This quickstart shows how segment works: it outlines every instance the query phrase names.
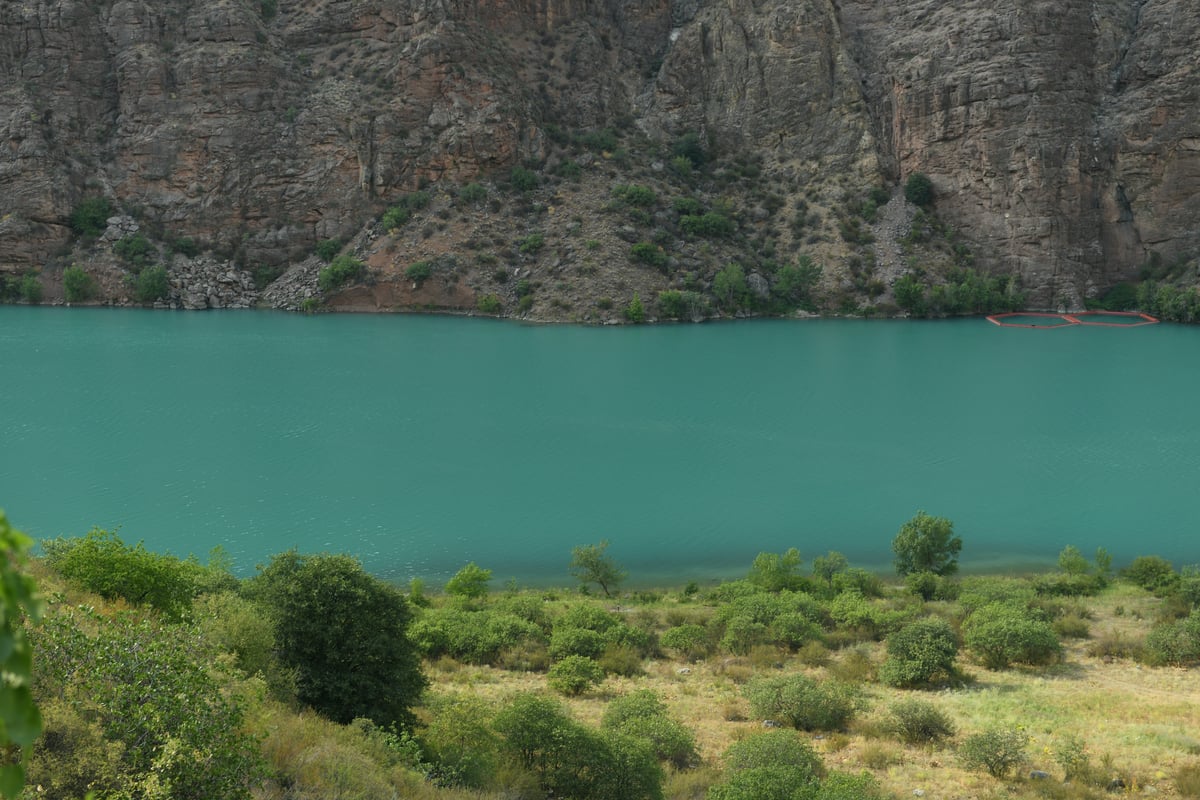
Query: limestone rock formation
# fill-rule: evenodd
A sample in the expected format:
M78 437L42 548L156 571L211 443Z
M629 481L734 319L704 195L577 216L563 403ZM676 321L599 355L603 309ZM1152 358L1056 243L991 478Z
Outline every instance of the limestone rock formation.
M470 308L484 293L512 291L487 277L522 269L561 288L561 312L581 290L563 277L572 270L597 293L665 288L678 279L616 275L607 267L587 273L588 250L567 235L565 225L593 220L597 194L655 164L649 175L666 175L661 152L630 160L605 152L586 164L582 191L551 189L537 203L557 215L538 223L556 242L555 256L530 263L518 253L499 266L466 259L453 278L406 289L400 275L406 262L478 245L483 228L471 222L385 243L374 221L393 198L424 185L446 195L469 181L502 181L520 164L565 174L582 166L560 147L569 132L611 129L655 143L697 131L715 152L752 161L774 180L776 198L756 196L752 182L706 189L714 203L724 192L751 206L740 216L743 258L768 258L776 247L810 247L827 262L827 282L850 293L865 285L827 215L842 197L881 184L894 188L915 171L933 178L939 212L972 247L978 267L1021 275L1033 304L1071 306L1133 274L1149 259L1187 260L1200 253L1200 6L1190 0L913 0L649 0L315 0L306 4L268 0L29 0L0 7L0 272L57 271L72 258L85 257L67 222L83 197L103 196L158 241L192 237L222 269L199 271L234 293L215 301L240 305L257 296L244 278L229 279L230 270L283 274L290 289L262 294L287 306L311 295L316 266L298 271L321 239L351 240L387 286L359 286L341 306ZM680 247L670 263L704 281L710 255ZM783 215L803 217L816 208L806 232L784 230ZM209 304L207 288L183 286L189 305ZM191 281L194 271L176 271L175 283ZM900 268L889 246L889 279ZM626 248L602 230L595 239Z

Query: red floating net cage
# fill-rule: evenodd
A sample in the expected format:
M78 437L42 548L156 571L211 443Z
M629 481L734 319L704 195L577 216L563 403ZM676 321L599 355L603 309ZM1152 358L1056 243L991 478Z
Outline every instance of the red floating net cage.
M1017 312L989 315L986 320L1002 327L1048 329L1078 326L1113 327L1129 328L1155 324L1159 322L1158 318L1139 312L1107 311L1085 311L1068 314L1045 313L1039 312Z

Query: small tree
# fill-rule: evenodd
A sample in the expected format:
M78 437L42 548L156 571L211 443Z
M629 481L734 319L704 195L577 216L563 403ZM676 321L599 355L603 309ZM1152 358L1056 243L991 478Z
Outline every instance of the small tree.
M849 566L848 560L841 552L831 551L825 555L814 558L812 566L813 576L822 580L829 585L832 586L834 576L845 571Z
M802 562L801 555L797 548L793 547L781 554L763 552L758 554L753 562L747 578L749 582L768 591L775 592L798 589L805 582L799 572Z
M559 693L570 696L579 695L603 681L605 674L603 669L593 659L578 655L569 655L552 666L548 673L547 680L550 687Z
M905 184L904 192L907 200L915 205L924 207L932 204L934 197L933 183L928 176L918 172L910 175Z
M645 321L645 309L638 293L635 293L632 299L624 311L625 318L632 323L639 324Z
M167 271L163 266L157 265L143 270L136 278L134 286L135 299L141 303L151 303L166 297L170 289L170 283Z
M446 593L470 599L481 598L487 594L492 571L478 567L474 562L470 562L456 573L446 584L445 589Z
M899 739L909 745L932 744L952 737L955 732L954 724L947 715L930 702L913 699L899 701L889 709L890 719L887 723L888 730Z
M70 217L69 222L70 226L75 233L85 236L97 236L105 230L108 218L112 212L112 207L106 199L101 197L91 197L85 199L75 208Z
M718 272L714 278L712 291L720 306L727 309L732 309L742 306L749 300L749 290L744 271L741 265L736 263L730 263Z
M342 724L362 716L382 724L410 725L414 721L409 708L426 688L417 653L406 635L411 613L402 593L365 572L357 559L342 555L299 555L295 550L278 555L252 580L250 590L272 613L280 660L297 671L297 699Z
M609 544L608 540L602 540L599 544L578 546L572 549L572 557L569 567L570 573L584 585L591 583L597 584L607 597L611 596L628 574L606 553Z
M772 719L800 730L812 731L841 729L854 717L861 705L861 696L849 686L827 682L819 683L803 675L795 675L759 678L748 684L744 691L754 715L762 719Z
M906 626L887 638L887 658L880 670L880 678L884 684L905 688L926 686L938 680L952 677L955 673L954 663L958 649L957 639L949 624L939 618L918 621Z
M74 265L64 270L63 280L65 295L67 302L84 302L92 298L96 291L96 284L94 278L78 266Z
M1088 562L1079 549L1071 545L1067 545L1060 553L1058 557L1058 563L1060 568L1069 575L1074 576L1082 576L1088 571Z
M1050 622L1032 616L1027 608L1012 604L992 603L975 610L964 624L964 641L967 648L989 669L1002 669L1015 662L1035 665L1052 663L1060 657L1061 646Z
M916 572L929 572L939 575L950 575L958 570L957 557L963 547L961 538L954 535L953 523L946 518L931 516L922 510L902 526L892 543L892 548L895 555L895 566L899 575L904 576Z

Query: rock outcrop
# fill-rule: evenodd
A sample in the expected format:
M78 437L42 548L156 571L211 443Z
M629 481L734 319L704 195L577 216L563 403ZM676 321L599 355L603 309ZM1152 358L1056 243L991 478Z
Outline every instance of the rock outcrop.
M561 144L569 132L610 128L653 142L697 131L720 153L752 160L774 179L780 201L739 189L752 253L811 245L830 264L845 256L834 233L788 232L764 203L804 216L798 198L808 195L826 212L848 195L924 172L933 179L939 214L957 228L982 268L1020 274L1034 304L1071 306L1133 274L1150 258L1176 261L1200 255L1200 8L1190 0L913 0L891 4L873 0L542 0L316 0L310 3L237 0L29 0L0 8L0 273L60 269L72 256L71 210L86 196L103 196L158 241L189 237L201 244L214 269L172 271L185 305L241 304L258 295L240 274L266 268L289 284L262 297L290 308L312 294L317 264L300 269L320 239L351 239L394 286L357 289L342 306L470 308L497 267L470 263L446 280L404 289L400 260L379 255L374 219L399 193L505 176L514 165L566 170ZM589 168L594 187L632 179L630 163L606 154ZM558 213L544 228L591 216L591 205L573 211L571 192L556 191L545 203ZM543 262L546 282L585 262L585 249L574 246ZM672 257L681 270L705 273L702 255L682 252ZM828 280L856 292L846 269L829 269ZM466 224L462 241L442 240L439 249L461 251L474 235ZM421 241L399 248L408 260L420 256ZM578 279L603 282L603 269Z

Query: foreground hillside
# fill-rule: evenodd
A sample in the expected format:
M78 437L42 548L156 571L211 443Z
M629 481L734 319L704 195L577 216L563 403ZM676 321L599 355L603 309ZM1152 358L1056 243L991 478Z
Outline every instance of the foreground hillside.
M35 653L34 692L46 729L31 750L26 797L68 797L341 798L694 798L752 800L780 798L1086 798L1125 794L1200 797L1200 609L1200 575L1154 558L1138 559L1113 580L1101 552L1093 566L1071 547L1059 558L1064 571L1040 576L947 578L917 571L903 584L888 584L829 553L802 571L798 553L759 554L744 580L682 590L621 592L622 573L600 545L576 549L575 571L600 597L574 590L491 590L489 571L469 563L436 595L415 584L404 594L366 575L351 558L281 554L251 580L236 580L218 556L205 565L149 553L103 531L45 543L46 559L30 565L47 602L44 620L30 631Z
M1200 10L1188 0L1069 0L1050 7L1040 0L875 3L864 0L739 2L431 3L420 0L218 1L40 0L0 8L0 193L0 270L11 298L160 303L195 308L266 304L292 307L317 296L318 247L323 241L370 266L334 307L475 309L545 319L604 318L605 299L620 307L663 291L697 292L711 304L716 273L733 262L758 276L738 310L759 311L775 288L773 270L805 256L825 268L823 308L842 311L889 304L897 278L933 268L904 247L912 211L875 214L915 173L929 176L939 215L977 269L1020 283L1034 306L1077 308L1150 265L1186 286L1196 286L1200 203L1200 89L1192 45L1200 36ZM637 217L596 215L616 185L649 184L662 199ZM716 241L680 223L670 195L682 195L727 218ZM397 235L385 212L419 189L435 197L431 211ZM650 269L629 275L630 245L641 243ZM488 190L463 208L449 202L470 185ZM436 282L403 275L412 264L431 264ZM67 271L74 262L96 280L87 292ZM520 246L534 233L545 237L540 255ZM141 269L156 266L168 274L139 282ZM522 278L541 287L518 295L513 287ZM76 216L90 204L98 223ZM507 198L511 182L524 201ZM702 146L679 148L689 135Z

